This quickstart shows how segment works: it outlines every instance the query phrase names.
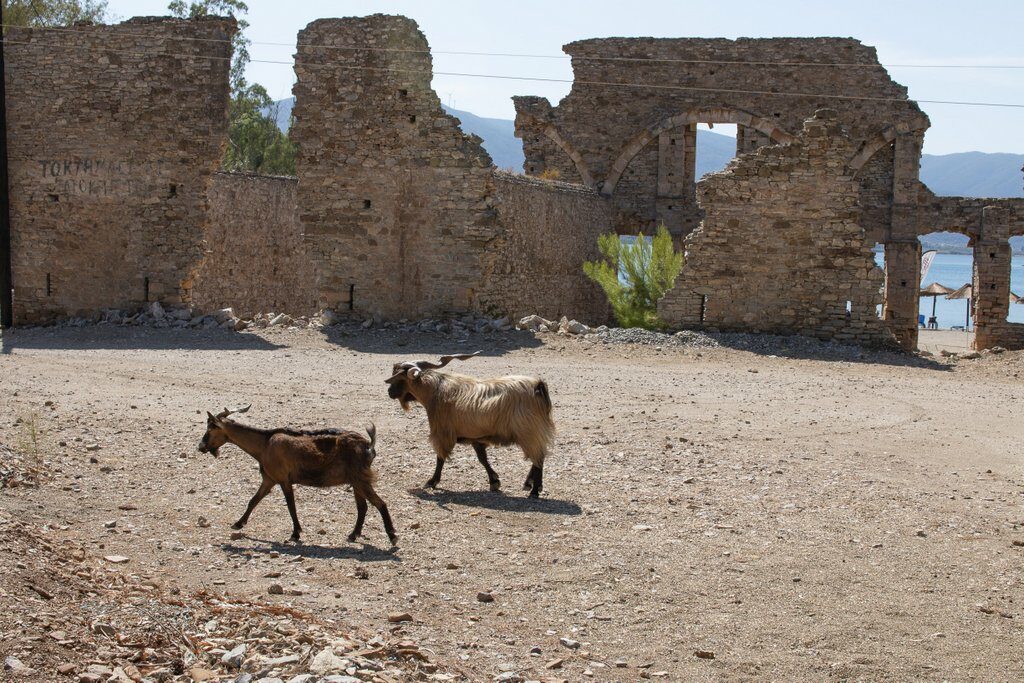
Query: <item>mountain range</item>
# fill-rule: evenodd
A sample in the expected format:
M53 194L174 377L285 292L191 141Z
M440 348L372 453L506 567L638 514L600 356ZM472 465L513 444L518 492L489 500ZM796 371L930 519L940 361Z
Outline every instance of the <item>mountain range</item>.
M1024 154L968 152L940 155L922 155L920 174L921 180L938 195L971 197L1024 197L1024 180L1020 171L1024 163ZM445 111L459 119L463 130L479 136L495 164L499 168L521 172L525 160L521 142L514 134L513 120L481 117L472 113L444 106ZM696 171L698 179L707 173L722 169L735 154L735 137L698 129ZM923 240L925 249L934 248L946 251L967 251L967 237L949 232L929 236ZM273 107L279 127L286 131L290 122L294 97L275 102ZM1013 238L1014 251L1024 250L1024 238Z

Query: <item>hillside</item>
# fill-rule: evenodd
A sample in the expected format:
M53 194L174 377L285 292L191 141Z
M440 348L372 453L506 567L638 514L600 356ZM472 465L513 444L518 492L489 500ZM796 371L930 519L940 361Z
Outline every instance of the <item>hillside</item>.
M1021 168L1024 163L1024 154L964 152L945 155L923 155L921 166L921 179L935 194L944 195L999 198L1024 196Z

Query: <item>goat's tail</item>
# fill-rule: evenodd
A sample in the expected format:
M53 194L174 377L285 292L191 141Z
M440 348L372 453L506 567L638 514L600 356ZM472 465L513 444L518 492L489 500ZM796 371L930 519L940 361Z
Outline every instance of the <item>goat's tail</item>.
M376 456L375 446L376 438L376 427L372 421L367 428L367 432L370 440L368 451L369 455L369 460L371 465Z
M552 408L552 405L546 383L542 380L538 380L534 390L535 395L540 398L549 415Z

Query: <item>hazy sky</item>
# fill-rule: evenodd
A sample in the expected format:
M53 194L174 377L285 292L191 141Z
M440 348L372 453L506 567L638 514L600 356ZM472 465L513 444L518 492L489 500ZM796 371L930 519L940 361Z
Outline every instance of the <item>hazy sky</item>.
M617 36L704 37L849 36L876 47L883 64L979 64L1024 65L1024 0L982 0L968 3L933 0L775 2L652 0L513 0L502 3L484 0L346 1L308 0L248 0L252 58L291 61L297 32L315 18L365 15L375 13L402 14L416 19L434 50L561 55L562 44L583 38ZM925 152L937 154L971 150L1024 153L1024 109L921 104L933 124L926 137ZM910 97L919 100L951 100L1024 104L1024 69L909 68L890 67L892 78L909 88ZM436 76L433 85L444 103L483 116L514 118L511 95L543 95L555 103L569 91L569 85L508 80ZM434 70L572 79L569 59L471 57L434 54ZM253 63L249 68L249 79L264 84L275 100L290 96L294 75L289 65ZM166 0L109 0L109 9L118 17L166 14ZM284 47L259 43L288 43Z

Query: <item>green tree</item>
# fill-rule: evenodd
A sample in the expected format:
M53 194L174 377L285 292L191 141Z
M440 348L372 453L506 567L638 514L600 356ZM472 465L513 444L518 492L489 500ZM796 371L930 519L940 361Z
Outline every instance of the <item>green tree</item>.
M272 101L263 85L248 83L245 74L246 67L250 60L249 48L251 41L243 34L249 23L238 16L248 12L247 4L241 0L172 0L167 8L173 15L183 18L197 18L207 16L232 16L237 20L239 29L232 40L233 54L230 72L231 102L229 109L228 145L221 167L229 171L243 171L279 175L295 175L295 144L278 128Z
M85 21L101 23L107 19L107 0L3 0L4 32L11 26L43 27L56 26L67 26L77 22Z
M623 327L639 327L654 329L663 326L657 316L656 303L673 285L683 266L683 254L674 250L671 236L663 225L658 227L654 238L649 240L641 233L633 242L623 241L619 235L612 233L599 236L598 247L605 260L584 263L584 273L603 289L610 303L617 323Z

